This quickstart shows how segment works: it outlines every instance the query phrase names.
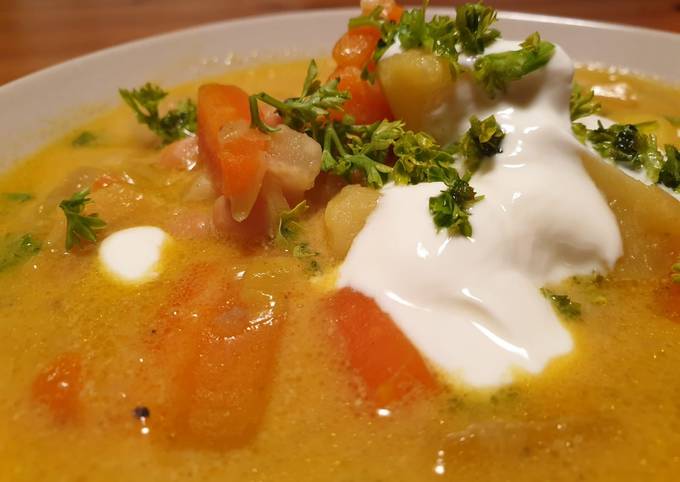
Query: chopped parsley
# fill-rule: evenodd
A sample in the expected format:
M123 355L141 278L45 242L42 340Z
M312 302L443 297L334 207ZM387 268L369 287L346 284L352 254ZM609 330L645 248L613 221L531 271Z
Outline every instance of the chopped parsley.
M186 99L178 103L177 107L168 111L163 117L159 113L159 103L169 94L155 84L147 83L140 88L130 90L118 89L123 101L135 112L138 122L147 125L151 131L156 134L164 145L194 134L197 128L197 115L195 103L191 99Z
M569 296L561 294L557 294L546 288L542 288L541 292L551 303L556 311L560 314L569 319L576 319L581 317L581 305L571 300Z
M291 209L282 212L280 216L276 237L277 242L284 246L296 240L302 231L302 227L299 222L302 215L307 211L309 207L306 201L304 200Z
M482 199L469 184L469 174L462 178L456 176L454 179L446 181L447 189L442 190L440 194L429 199L429 210L437 230L446 229L448 230L449 235L455 235L472 236L472 226L469 220L470 213L469 208L476 202Z
M555 49L554 44L541 40L539 33L535 32L528 37L520 44L521 49L517 50L490 54L479 57L475 62L473 76L483 87L492 99L499 92L504 92L510 82L518 80L528 74L541 68L547 64L553 56Z
M485 48L496 40L500 36L500 32L496 29L490 28L496 21L496 10L481 3L468 3L457 6L456 11L455 24L457 28L458 36L458 40L462 47L464 53L472 55L483 53Z
M658 182L669 188L677 190L680 188L680 153L676 147L671 145L665 145L664 149L666 156L666 160L659 172L659 177Z
M2 193L2 198L8 201L19 203L24 203L34 199L34 195L29 193L21 192L9 192L5 193Z
M318 141L319 131L323 123L332 110L340 110L342 106L350 97L349 93L338 90L339 79L334 79L322 84L318 78L318 69L315 61L311 61L309 65L301 96L287 99L283 101L263 92L249 96L252 126L257 128L264 132L271 132L279 130L268 126L262 121L258 107L258 102L266 103L276 108L284 124L295 130L308 133Z
M90 145L96 141L97 137L95 134L90 131L83 131L76 137L72 140L71 145L74 147L84 147Z
M582 118L596 114L600 111L601 107L594 99L594 91L590 90L588 93L584 94L582 88L577 84L573 84L572 91L570 98L570 117L572 122Z
M83 211L86 205L93 201L88 197L90 192L89 188L75 193L68 199L63 200L59 205L64 213L67 222L66 229L65 247L67 251L70 251L76 242L81 245L85 242L96 242L96 232L104 228L107 224L96 213L85 215Z
M475 115L470 118L470 128L462 138L455 146L456 151L460 153L465 159L466 167L470 172L475 172L479 167L483 159L502 152L501 144L505 135L500 126L493 115L481 121Z
M637 124L614 124L606 128L598 121L598 128L589 130L582 123L573 123L572 128L576 137L583 143L589 143L595 151L603 157L634 171L645 170L648 178L654 182L676 190L680 189L680 155L677 148L671 145L664 145L664 153L659 150L656 137L651 131L657 126L656 122L649 122Z
M22 263L39 252L41 248L41 242L33 237L31 234L18 235L6 234L0 241L0 272L14 266Z

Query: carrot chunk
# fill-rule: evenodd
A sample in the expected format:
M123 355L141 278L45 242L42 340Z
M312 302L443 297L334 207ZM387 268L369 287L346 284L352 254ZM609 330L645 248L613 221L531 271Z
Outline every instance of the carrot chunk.
M357 376L363 386L366 399L377 407L384 407L402 401L415 392L433 392L437 387L436 379L417 350L398 328L390 317L378 307L374 300L358 292L348 288L343 288L332 295L328 301L328 308L335 324L337 332L344 344L350 368Z
M344 105L344 111L355 118L355 121L359 124L368 124L385 119L394 119L386 98L383 92L382 88L377 80L373 83L361 78L361 69L354 66L344 66L336 69L331 76L331 78L340 78L338 89L342 91L348 91L352 97ZM342 113L338 113L334 116L338 119L342 117Z
M237 221L245 219L249 214L257 198L266 169L263 153L267 149L269 140L265 134L249 127L250 119L248 96L243 90L235 86L216 84L206 84L199 87L197 112L198 128L199 159L208 165L219 190L230 202L232 214Z
M194 448L228 449L243 446L253 439L257 433L268 403L280 335L280 322L273 316L270 298L262 298L253 303L244 302L238 286L223 277L216 266L199 265L193 268L181 279L159 315L159 328L152 346L155 369L159 370L166 386L158 406L146 400L162 431L170 435L177 445Z
M53 362L37 375L32 384L32 396L35 401L45 406L55 421L59 423L71 422L77 419L80 409L80 394L82 387L82 365L80 356L74 353L64 353L56 358Z
M336 43L333 50L333 57L337 65L342 67L349 66L353 66L362 69L372 63L372 58L381 35L380 31L374 27L359 27L348 30Z

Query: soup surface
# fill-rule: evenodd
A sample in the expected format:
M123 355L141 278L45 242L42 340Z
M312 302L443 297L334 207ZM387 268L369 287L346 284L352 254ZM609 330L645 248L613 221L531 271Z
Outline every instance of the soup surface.
M539 376L517 375L513 383L497 389L477 389L451 381L412 391L395 403L376 404L353 370L328 302L341 258L329 247L324 215L327 204L343 183L326 179L307 194L310 209L300 221L307 254L295 256L285 246L267 241L226 239L212 228L214 193L206 186L207 170L202 164L189 171L164 167L155 137L135 121L128 107L120 107L36 153L0 177L0 201L0 226L5 250L17 240L25 245L20 263L0 252L0 358L0 479L13 481L212 480L294 481L299 480L618 480L676 480L680 475L680 285L671 282L670 268L680 256L680 203L654 187L645 187L599 159L583 159L617 217L624 242L624 255L610 274L567 280L553 288L581 305L581 317L562 321L574 338L574 351L551 362ZM98 238L131 226L157 226L169 233L155 280L139 284L122 284L102 266L95 243L64 251L65 221L58 202L91 185L92 208L108 223ZM624 124L655 120L660 141L679 145L679 127L671 122L680 110L680 91L649 79L581 67L575 81L595 91L604 116ZM280 98L298 94L305 75L306 61L256 66L215 79L252 93L264 90ZM203 81L173 89L168 101L194 96ZM368 344L365 355L380 358L381 346ZM323 78L333 69L331 60L319 62ZM73 143L84 131L94 135L90 141ZM250 330L251 341L241 344L238 334Z

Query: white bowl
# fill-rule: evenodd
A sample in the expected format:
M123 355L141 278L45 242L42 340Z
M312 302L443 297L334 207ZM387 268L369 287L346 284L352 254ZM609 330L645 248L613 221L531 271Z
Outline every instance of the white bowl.
M125 44L71 60L27 76L0 87L0 132L4 133L0 152L0 171L48 142L65 134L84 122L120 102L117 91L119 87L135 87L149 80L169 86L200 77L217 74L251 59L283 56L298 57L328 55L334 42L346 29L348 19L357 14L357 9L338 9L256 17L212 24L153 37ZM676 83L680 78L680 69L676 61L680 54L680 35L632 27L548 16L503 12L499 16L499 28L507 39L521 39L538 30L544 39L560 44L576 61L621 67ZM454 13L449 9L432 9L433 13Z

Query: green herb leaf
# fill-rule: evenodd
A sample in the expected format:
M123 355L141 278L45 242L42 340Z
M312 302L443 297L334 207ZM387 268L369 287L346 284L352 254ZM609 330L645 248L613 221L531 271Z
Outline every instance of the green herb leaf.
M484 158L492 156L498 153L502 152L501 144L505 135L500 126L493 115L481 121L475 115L470 118L470 128L455 146L455 150L463 156L465 160L467 169L474 173L478 168Z
M542 287L541 292L552 304L554 309L560 314L569 319L573 319L580 318L581 314L581 304L574 302L566 295L557 294L550 290Z
M555 49L554 44L540 40L540 35L536 32L523 41L520 50L490 54L482 56L475 62L473 76L485 89L491 98L495 97L497 93L506 91L509 82L518 80L528 74L541 68L547 64L553 56Z
M159 102L169 94L154 84L148 83L140 88L131 90L119 89L120 96L135 112L138 122L145 124L161 139L162 144L167 144L191 135L195 133L197 128L196 106L192 100L187 99L179 103L176 108L169 111L161 117L159 111Z
M658 182L672 189L676 189L680 188L680 153L676 147L671 145L665 145L664 148L666 155L666 160L659 172L659 178Z
M644 134L642 129L647 129L651 126L647 124L614 124L606 129L599 121L598 128L587 132L586 139L591 143L593 148L603 157L608 158L633 170L638 170L644 167L647 171L648 176L655 182L657 182L663 161L663 155L657 150L656 137L652 134Z
M24 203L34 199L34 195L29 193L19 192L9 192L5 193L2 193L2 198L8 201L20 203Z
M597 114L601 108L600 104L594 101L594 91L590 90L587 94L584 94L582 89L578 84L573 84L570 100L570 117L572 122L578 119L592 115Z
M71 143L73 147L82 147L87 146L91 144L96 140L97 136L89 131L82 131L77 137L73 139Z
M496 22L496 10L481 3L468 3L457 6L455 22L458 32L459 40L464 52L471 55L483 53L485 48L499 37L501 33L497 30L489 27Z
M429 200L429 210L438 231L442 229L447 229L450 235L455 235L472 236L472 227L469 220L470 213L469 210L471 206L482 198L477 196L475 191L469 184L469 175L464 178L457 178L447 184L447 189L442 191L438 196L431 197Z
M23 262L39 252L41 248L41 242L37 240L30 234L25 234L21 236L6 234L0 242L0 272Z
M302 227L299 222L299 221L303 214L307 211L309 207L306 201L303 200L292 209L281 213L276 238L277 241L280 245L285 246L294 241L299 236L302 231Z
M264 92L250 96L251 125L266 133L277 130L266 125L261 119L257 106L257 102L263 102L276 108L284 124L297 131L309 133L313 137L318 140L320 130L327 121L330 111L342 111L342 106L351 97L348 92L338 90L339 79L332 79L322 85L318 78L318 69L316 63L312 60L309 65L301 96L287 99L282 101Z
M96 231L103 229L107 224L95 213L87 215L83 214L84 207L93 201L88 197L90 193L89 188L73 194L71 198L63 200L59 205L64 213L67 223L66 230L65 247L67 251L70 251L76 242L81 245L85 242L96 242Z

